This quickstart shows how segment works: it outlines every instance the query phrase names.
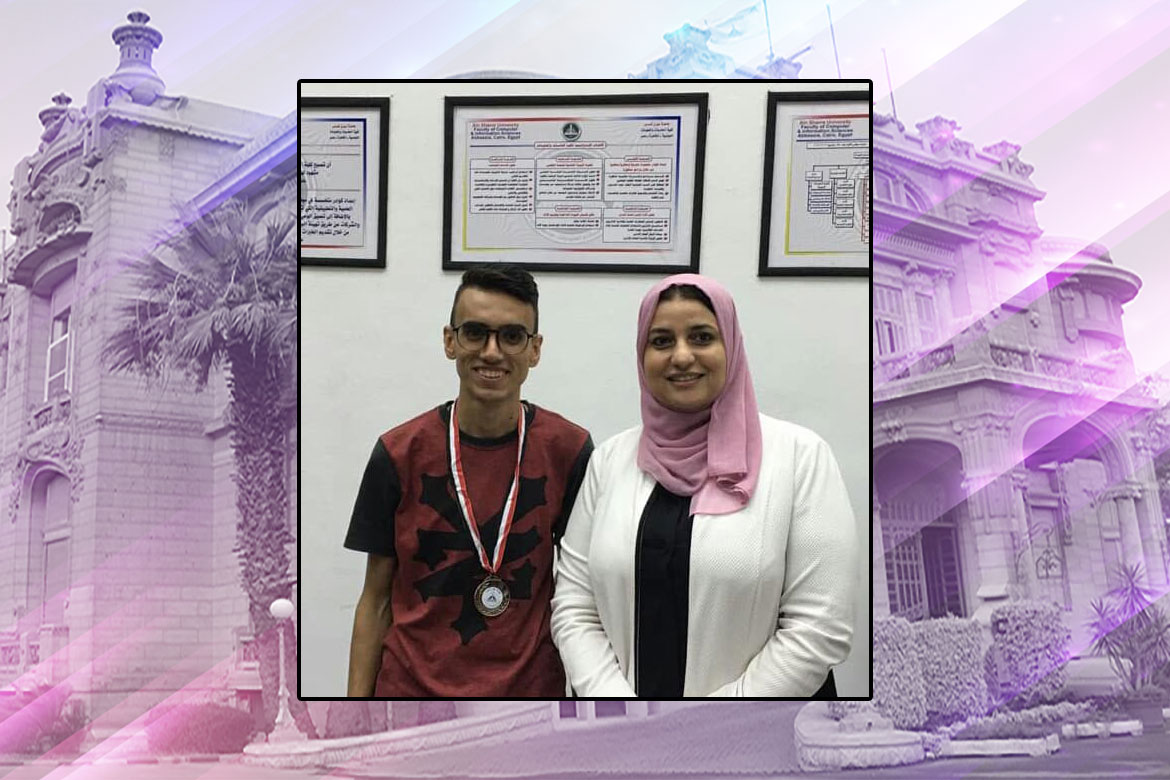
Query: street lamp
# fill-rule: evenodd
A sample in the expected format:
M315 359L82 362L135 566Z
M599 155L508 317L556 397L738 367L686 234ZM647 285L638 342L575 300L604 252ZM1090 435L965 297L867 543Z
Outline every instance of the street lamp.
M289 599L279 598L270 603L269 613L278 621L279 643L279 707L273 730L268 737L268 743L304 740L307 736L298 729L289 709L289 694L285 674L285 659L284 622L293 615L294 605Z

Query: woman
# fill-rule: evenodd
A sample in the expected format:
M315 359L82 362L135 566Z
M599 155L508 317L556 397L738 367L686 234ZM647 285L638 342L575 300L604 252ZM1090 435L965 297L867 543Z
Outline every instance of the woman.
M699 275L683 274L666 278L651 289L641 303L636 344L643 425L618 434L595 450L562 541L551 629L573 689L581 697L673 698L682 696L807 697L819 691L831 667L845 659L851 646L853 585L859 561L857 536L843 481L829 447L812 431L758 413L733 300L720 284Z

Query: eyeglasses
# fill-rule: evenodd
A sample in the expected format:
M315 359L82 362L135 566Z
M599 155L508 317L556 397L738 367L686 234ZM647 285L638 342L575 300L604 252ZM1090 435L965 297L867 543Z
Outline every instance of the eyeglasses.
M485 348L491 335L495 333L497 345L501 352L511 355L519 354L525 350L529 341L535 334L528 332L524 326L516 324L505 325L499 328L489 328L483 323L471 321L452 328L456 335L456 339L460 346L469 350L479 350Z

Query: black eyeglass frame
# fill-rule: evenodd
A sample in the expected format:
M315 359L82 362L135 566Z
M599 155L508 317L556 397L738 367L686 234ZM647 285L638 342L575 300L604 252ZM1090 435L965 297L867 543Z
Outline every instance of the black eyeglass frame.
M529 332L523 325L515 324L504 325L500 328L491 328L482 323L475 321L467 321L457 326L450 326L455 335L457 342L465 349L478 351L486 348L489 340L494 335L496 339L497 348L504 354L515 355L523 353L537 333ZM514 352L506 348L500 337L500 332L507 328L519 328L526 336L525 342ZM468 325L474 325L483 328L485 335L482 345L477 346L469 346L462 341L459 331Z

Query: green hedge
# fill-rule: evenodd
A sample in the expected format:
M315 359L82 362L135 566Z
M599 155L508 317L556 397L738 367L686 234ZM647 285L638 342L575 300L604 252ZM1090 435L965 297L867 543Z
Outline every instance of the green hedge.
M250 714L230 706L205 703L201 704L188 704L157 708L149 714L146 724L148 743L152 752L160 754L203 754L240 753L250 740L255 728L254 717Z
M914 635L922 665L922 675L925 692L925 705L928 722L939 725L986 713L987 693L983 665L982 629L975 620L951 617L920 621L912 624Z
M1063 694L1067 675L1067 664L1070 633L1063 621L1063 609L1056 604L1036 601L1017 601L996 608L991 615L993 643L985 659L985 675L988 691L994 701L1003 701L1017 709L1055 701Z
M899 616L874 620L874 705L882 714L891 719L895 727L901 729L917 729L926 722L926 700L920 655L915 644L915 631L909 622Z

